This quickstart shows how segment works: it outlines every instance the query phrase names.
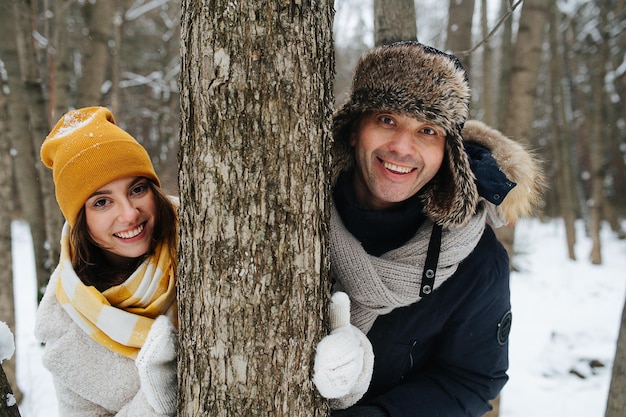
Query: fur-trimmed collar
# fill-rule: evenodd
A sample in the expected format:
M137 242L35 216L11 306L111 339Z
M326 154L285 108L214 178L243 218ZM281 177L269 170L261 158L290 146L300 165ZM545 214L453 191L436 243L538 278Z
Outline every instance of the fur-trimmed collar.
M487 148L495 159L500 169L506 176L510 180L517 184L498 207L498 214L509 222L513 222L521 217L530 216L539 205L547 185L540 160L534 152L528 149L522 144L507 137L499 131L490 127L484 123L476 120L468 120L462 131L463 142L475 142Z

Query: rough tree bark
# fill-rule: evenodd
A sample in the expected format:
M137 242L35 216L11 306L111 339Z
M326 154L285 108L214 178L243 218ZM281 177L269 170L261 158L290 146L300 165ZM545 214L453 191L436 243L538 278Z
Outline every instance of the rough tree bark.
M417 40L417 26L414 0L374 0L374 39L375 45L381 45L401 41L413 41Z
M228 0L182 1L181 62L181 139L179 156L180 218L179 309L180 335L179 368L179 416L321 416L327 413L326 405L316 393L311 381L313 351L323 332L324 303L329 292L326 240L329 197L327 151L332 103L333 60L332 27L333 3L327 0L311 1L269 0L233 3Z

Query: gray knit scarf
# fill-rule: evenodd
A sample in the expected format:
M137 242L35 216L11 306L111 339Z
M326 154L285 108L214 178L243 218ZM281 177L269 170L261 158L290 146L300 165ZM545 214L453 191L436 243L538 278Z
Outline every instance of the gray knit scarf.
M333 205L330 223L330 243L331 265L335 281L334 291L345 291L351 298L351 322L365 333L369 331L378 315L384 315L396 308L412 304L420 300L420 290L424 265L433 223L427 220L420 227L414 237L401 247L388 252L379 257L369 255L363 248L360 243L345 227L335 207ZM483 233L490 205L483 202L478 207L477 212L465 226L458 228L444 228L442 236L440 252L434 285L435 290L451 276L455 273L460 262L468 256L476 246Z

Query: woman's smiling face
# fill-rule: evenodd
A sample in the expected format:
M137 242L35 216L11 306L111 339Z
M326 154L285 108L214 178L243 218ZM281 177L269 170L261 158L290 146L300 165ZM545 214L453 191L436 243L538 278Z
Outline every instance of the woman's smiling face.
M356 168L354 182L357 198L363 208L379 210L388 209L413 196L436 175L442 165L445 149L445 135L442 129L433 124L421 122L410 116L386 112L371 112L362 116L351 132L350 145L355 148Z
M141 177L127 177L109 183L99 189L87 199L85 206L86 222L90 237L99 247L103 249L112 262L121 261L125 258L136 258L144 255L149 251L154 228L157 209L153 192L148 183L148 179Z

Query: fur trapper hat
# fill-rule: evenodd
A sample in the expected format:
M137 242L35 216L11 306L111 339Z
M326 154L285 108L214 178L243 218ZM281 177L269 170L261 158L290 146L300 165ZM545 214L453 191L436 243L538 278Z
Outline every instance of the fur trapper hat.
M147 151L129 134L116 125L114 118L109 109L102 107L90 107L70 111L62 117L44 141L39 154L45 166L52 169L57 201L66 220L72 227L75 223L79 212L89 197L96 191L110 182L127 177L146 177L158 185L160 184Z
M333 166L332 179L334 184L340 172L351 169L355 163L354 149L349 144L350 132L355 122L364 114L371 111L388 111L413 117L422 122L433 123L445 131L446 141L444 162L439 172L420 192L425 212L433 221L444 226L464 225L475 212L478 196L474 177L464 150L461 132L469 113L470 91L467 74L458 59L454 56L417 42L400 42L373 48L359 60L355 69L351 93L348 99L334 115L332 128L334 141L332 146Z

